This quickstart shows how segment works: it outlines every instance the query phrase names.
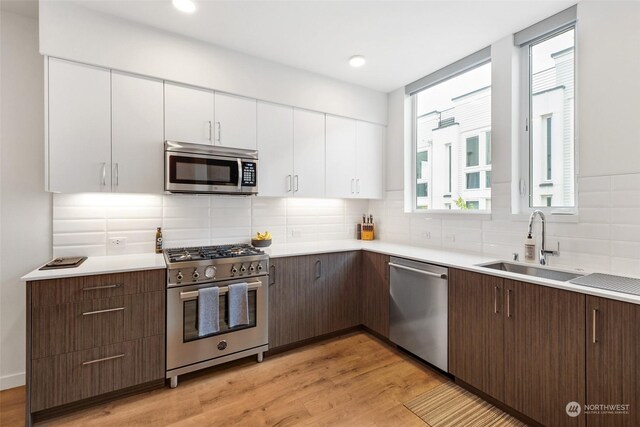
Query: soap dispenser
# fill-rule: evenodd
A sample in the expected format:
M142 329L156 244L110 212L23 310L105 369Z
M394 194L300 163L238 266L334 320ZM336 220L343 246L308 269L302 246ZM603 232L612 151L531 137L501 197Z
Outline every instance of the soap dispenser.
M531 262L535 261L536 243L531 233L528 233L527 237L525 241L524 249L525 255L525 261L530 262Z

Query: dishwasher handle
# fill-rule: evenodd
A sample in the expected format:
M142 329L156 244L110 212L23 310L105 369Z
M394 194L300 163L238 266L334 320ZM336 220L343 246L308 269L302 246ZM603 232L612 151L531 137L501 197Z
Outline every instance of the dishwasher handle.
M423 270L398 264L389 261L388 265L392 267L394 267L405 270L421 274L446 280L448 276L445 274L435 273L428 271Z

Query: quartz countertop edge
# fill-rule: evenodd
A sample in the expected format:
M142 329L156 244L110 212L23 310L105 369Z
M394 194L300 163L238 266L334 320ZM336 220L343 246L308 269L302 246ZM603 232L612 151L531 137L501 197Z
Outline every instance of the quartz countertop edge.
M147 270L162 269L166 268L163 254L153 254L138 254L88 257L82 264L74 268L67 268L44 270L37 269L25 275L21 279L27 281L35 281L91 275L107 274Z
M420 247L379 241L340 240L336 241L277 244L262 249L272 258L365 250L392 256L485 274L512 280L535 284L578 293L636 304L640 304L640 296L553 280L486 268L480 265L501 260L479 254L442 249ZM90 257L81 265L76 268L49 270L35 270L21 278L26 281L32 281L91 275L105 274L166 268L163 254L133 254L127 255ZM587 275L593 272L552 266L550 268Z

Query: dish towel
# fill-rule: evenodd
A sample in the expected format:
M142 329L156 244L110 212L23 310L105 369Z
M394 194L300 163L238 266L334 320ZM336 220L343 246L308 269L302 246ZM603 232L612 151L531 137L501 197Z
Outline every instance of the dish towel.
M219 288L216 286L208 288L200 289L198 297L198 335L203 336L215 333L219 331Z
M249 324L248 305L248 283L238 283L236 284L232 284L228 286L229 322L229 327L232 327Z

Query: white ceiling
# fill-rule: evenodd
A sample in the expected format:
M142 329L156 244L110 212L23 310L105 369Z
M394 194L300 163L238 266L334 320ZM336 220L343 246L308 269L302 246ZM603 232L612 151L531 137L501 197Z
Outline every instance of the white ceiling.
M75 0L75 2L98 11L198 39L252 55L385 92L398 88L494 42L572 5L575 1L506 0L498 1L317 1L212 1L196 0L198 10L192 15L184 14L174 9L170 0L135 1L127 0ZM348 58L355 54L365 55L368 64L358 69L350 68Z

